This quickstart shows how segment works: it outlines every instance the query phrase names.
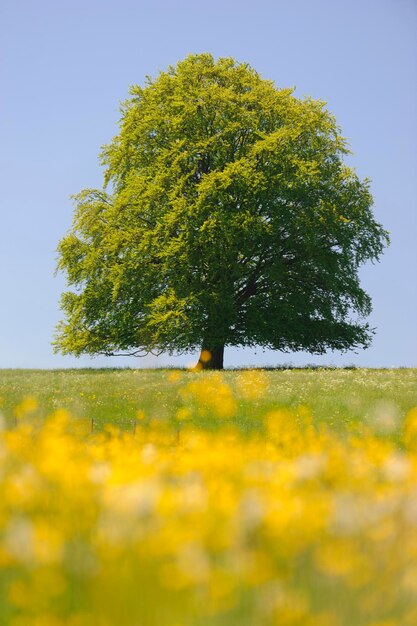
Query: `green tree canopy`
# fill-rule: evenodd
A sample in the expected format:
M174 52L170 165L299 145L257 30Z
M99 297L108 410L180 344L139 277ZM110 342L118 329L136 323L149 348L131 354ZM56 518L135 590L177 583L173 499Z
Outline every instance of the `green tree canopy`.
M174 353L203 349L212 357L200 361L207 367L222 367L224 346L262 346L282 351L303 350L319 354L328 349L344 350L369 344L372 331L364 320L371 310L371 300L359 284L358 269L364 261L378 259L387 241L387 232L374 220L368 179L363 181L342 160L349 151L334 118L319 100L295 98L292 89L279 89L246 64L227 58L214 59L210 54L191 55L154 79L148 78L144 87L134 85L121 109L120 132L101 152L101 162L105 166L104 189L87 189L76 195L73 228L60 242L58 268L65 271L71 290L61 296L66 320L59 325L55 347L65 354L139 354L151 351Z

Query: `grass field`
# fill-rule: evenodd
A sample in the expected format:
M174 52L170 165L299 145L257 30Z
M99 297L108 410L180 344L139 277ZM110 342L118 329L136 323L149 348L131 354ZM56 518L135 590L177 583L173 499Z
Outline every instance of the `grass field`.
M417 622L417 370L317 369L197 373L175 370L72 370L62 371L0 370L1 425L0 442L0 624L19 626L414 626Z
M195 415L194 423L196 427L220 428L227 422L243 428L257 428L264 410L277 407L294 408L302 404L309 406L316 423L324 423L338 430L347 430L354 425L360 427L390 406L399 420L411 408L417 404L417 369L379 370L357 369L285 369L275 370L223 371L220 380L230 387L238 406L231 416L219 422L215 414ZM210 381L217 376L178 370L132 370L128 369L110 370L86 370L0 370L0 396L2 400L2 410L8 424L14 423L16 407L25 399L32 396L38 403L37 415L45 416L59 408L64 408L77 418L93 419L97 428L110 423L120 428L129 430L136 419L138 410L144 411L148 419L171 419L188 400L184 395L184 389L205 377Z

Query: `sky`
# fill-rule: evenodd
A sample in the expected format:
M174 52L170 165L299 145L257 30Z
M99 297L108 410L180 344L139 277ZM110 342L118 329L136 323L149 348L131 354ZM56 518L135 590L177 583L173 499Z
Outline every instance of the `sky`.
M211 52L215 57L230 56L249 63L265 78L272 79L278 87L296 87L296 97L310 96L326 101L354 152L347 161L363 177L371 178L375 217L390 231L392 244L379 263L361 268L362 284L374 300L370 323L377 331L370 349L321 355L226 348L225 365L230 367L292 364L349 365L372 367L417 366L417 194L417 0L210 0L203 2L179 0L2 0L0 7L0 184L0 367L39 368L128 366L136 367L189 365L195 357L97 358L54 355L51 346L54 327L61 318L58 299L65 288L65 276L54 276L57 243L70 227L73 207L68 197L86 187L102 187L102 170L98 160L99 148L117 134L120 102L127 98L130 84L143 84L146 75L154 76L190 53Z

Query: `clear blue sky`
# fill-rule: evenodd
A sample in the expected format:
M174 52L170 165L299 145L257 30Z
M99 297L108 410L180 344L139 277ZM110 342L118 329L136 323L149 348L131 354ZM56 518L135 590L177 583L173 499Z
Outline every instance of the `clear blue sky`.
M86 187L102 186L102 172L97 159L100 146L117 133L118 103L126 97L130 83L142 83L146 74L153 75L190 53L207 51L216 56L231 56L249 63L266 78L273 79L278 86L296 86L296 93L326 100L330 111L335 115L354 153L349 162L359 173L372 179L376 218L391 232L392 244L379 264L364 267L361 280L373 298L374 311L369 321L378 330L372 347L364 352L330 353L321 358L303 353L287 354L227 348L226 365L295 363L352 364L371 366L417 366L417 153L417 2L413 0L215 0L204 2L182 0L3 0L0 7L1 106L0 119L1 233L0 256L0 367L56 367L118 365L182 364L191 360L165 357L155 360L71 358L53 355L50 346L53 329L60 316L58 300L65 285L63 276L53 277L57 242L70 226L72 209L68 196Z

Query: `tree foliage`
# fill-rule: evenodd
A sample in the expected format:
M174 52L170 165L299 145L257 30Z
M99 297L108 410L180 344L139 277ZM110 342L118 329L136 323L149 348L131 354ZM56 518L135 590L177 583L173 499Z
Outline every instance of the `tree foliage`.
M387 242L387 232L374 220L368 179L362 181L343 161L348 149L335 120L321 101L295 98L292 89L278 89L249 66L225 57L215 61L210 54L191 55L144 85L130 88L130 97L121 107L120 133L101 152L101 162L105 167L104 190L86 189L74 197L76 207L72 229L59 243L58 269L65 270L71 290L61 296L66 320L60 324L55 344L62 353L117 354L162 351L174 353L202 348L213 354L207 365L222 367L223 346L263 346L278 350L305 350L314 353L369 345L372 331L364 320L371 310L371 300L359 284L358 269L365 260L377 260Z

